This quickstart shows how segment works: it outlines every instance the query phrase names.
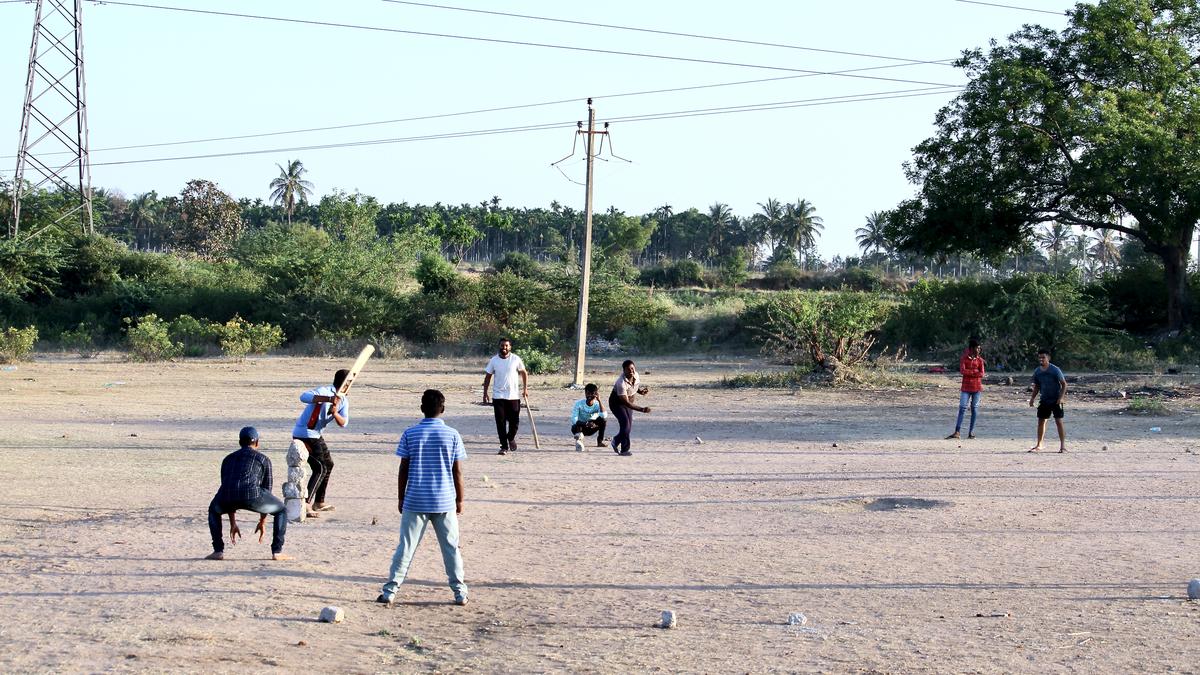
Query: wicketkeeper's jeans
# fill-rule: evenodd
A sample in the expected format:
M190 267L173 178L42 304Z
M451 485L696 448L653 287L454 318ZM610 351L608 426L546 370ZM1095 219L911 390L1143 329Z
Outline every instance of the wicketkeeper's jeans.
M240 510L252 511L256 513L274 516L271 550L274 554L282 553L286 531L287 517L285 505L280 499L268 493L263 493L258 499L247 501L219 501L216 496L209 505L208 522L215 552L222 552L224 548L221 519L223 515Z

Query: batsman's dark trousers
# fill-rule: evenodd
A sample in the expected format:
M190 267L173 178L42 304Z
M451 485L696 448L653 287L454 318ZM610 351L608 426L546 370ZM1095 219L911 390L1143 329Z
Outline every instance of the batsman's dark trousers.
M330 452L323 438L299 438L309 450L308 463L312 473L307 486L309 503L323 503L325 500L327 484L334 465Z
M512 447L519 428L520 418L520 399L493 399L492 403L497 432L501 448L508 449Z

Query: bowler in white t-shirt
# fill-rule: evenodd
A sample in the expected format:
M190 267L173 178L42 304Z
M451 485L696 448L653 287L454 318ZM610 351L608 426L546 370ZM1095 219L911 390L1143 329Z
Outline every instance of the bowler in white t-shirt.
M512 351L512 345L510 339L502 338L499 342L497 354L490 359L485 369L485 377L483 383L483 403L492 405L500 444L499 456L518 449L515 440L519 428L521 399L527 396L527 387L528 375L522 359Z

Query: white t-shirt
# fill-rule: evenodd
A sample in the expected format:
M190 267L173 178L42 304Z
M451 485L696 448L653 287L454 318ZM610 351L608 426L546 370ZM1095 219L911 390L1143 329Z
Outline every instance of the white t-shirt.
M519 400L521 396L521 383L518 372L525 371L524 363L518 355L510 352L508 358L502 358L498 355L494 355L489 361L485 369L486 373L493 375L492 388L492 397L498 399Z

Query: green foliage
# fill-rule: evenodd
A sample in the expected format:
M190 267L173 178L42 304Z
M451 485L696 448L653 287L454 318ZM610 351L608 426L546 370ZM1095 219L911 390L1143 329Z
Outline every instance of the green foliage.
M639 284L646 286L651 285L668 288L676 288L694 286L704 286L704 269L697 261L685 259L666 263L641 271Z
M59 285L58 273L64 263L64 252L61 240L51 237L36 237L31 239L17 240L10 238L0 238L0 297L15 301L22 301L40 296L53 295Z
M238 316L234 317L219 327L219 334L218 343L224 355L240 359L250 353L263 354L281 346L284 340L283 330L278 327L267 323L251 323Z
M179 226L173 233L173 242L179 250L186 251L208 258L215 258L229 251L242 232L243 224L240 205L211 181L197 179L189 181L181 193L179 202L181 213Z
M497 273L508 272L516 276L529 279L539 278L541 270L538 264L529 255L519 252L508 252L493 262L493 267Z
M560 356L531 348L522 348L518 354L524 362L529 374L546 374L555 373L561 370L563 364L563 360Z
M1050 348L1057 363L1081 365L1094 361L1104 349L1117 346L1110 343L1102 344L1102 339L1113 340L1115 336L1105 333L1101 326L1103 316L1095 306L1095 301L1087 296L1077 275L1029 275L1016 277L999 283L974 281L946 282L923 280L915 284L887 325L885 334L891 343L907 345L910 349L959 350L971 336L982 339L989 364L1012 369L1022 369L1035 361L1038 348Z
M170 339L169 330L169 323L161 319L156 315L152 313L141 317L135 325L129 317L122 319L127 326L127 340L134 358L144 361L156 361L173 359L183 353L183 344L179 342L174 342Z
M96 345L96 335L95 330L91 325L81 322L75 328L62 332L60 336L60 343L64 349L75 352L82 358L93 358L99 351Z
M745 282L748 277L748 268L750 260L750 253L744 248L735 248L718 259L719 267L719 279L722 285L730 287L735 287Z
M748 373L740 373L732 377L722 376L720 386L728 388L792 388L799 387L810 382L811 371L798 368L775 372L759 371Z
M1200 151L1200 70L1195 66L1195 45L1200 36L1200 15L1193 0L1104 0L1077 4L1061 33L1030 24L1001 44L965 53L959 64L971 78L965 90L938 114L936 135L917 146L913 162L906 167L910 179L921 185L919 195L896 208L887 227L888 235L904 249L929 253L966 251L994 257L1028 241L1041 223L1058 223L1119 231L1141 242L1164 262L1168 326L1182 329L1188 307L1185 266L1200 207L1200 175L1194 159Z
M1132 414L1142 416L1166 416L1171 414L1171 411L1162 399L1150 396L1134 396L1126 407L1126 411Z
M781 292L750 306L743 315L743 324L756 334L764 349L789 362L797 364L806 363L815 368L827 366L826 358L831 356L844 365L851 366L865 358L877 334L894 307L876 294L853 292Z
M415 278L421 286L422 292L427 294L448 296L454 294L455 289L461 283L462 277L451 263L437 255L425 255L421 259L415 272Z
M12 326L0 333L0 362L9 363L25 359L31 352L38 338L38 330L34 325L21 329Z

